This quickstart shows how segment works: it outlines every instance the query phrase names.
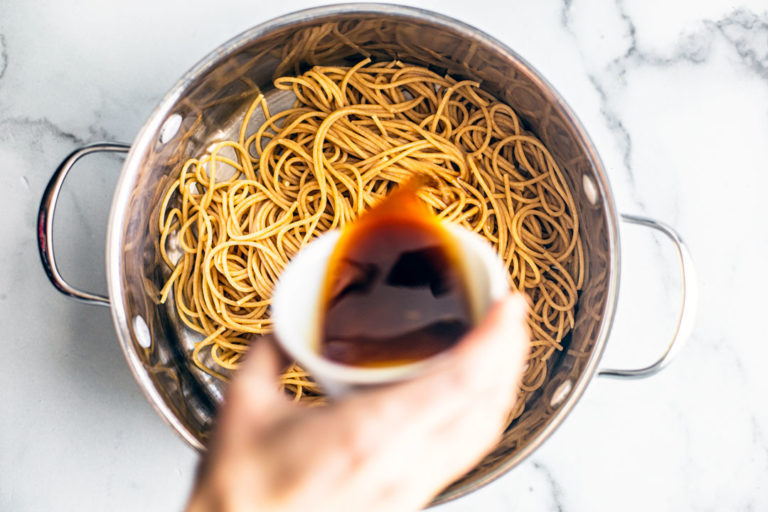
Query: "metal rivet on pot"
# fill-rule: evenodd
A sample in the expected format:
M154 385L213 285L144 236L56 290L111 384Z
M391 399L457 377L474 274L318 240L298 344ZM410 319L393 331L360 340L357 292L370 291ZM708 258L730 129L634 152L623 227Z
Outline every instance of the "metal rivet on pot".
M172 114L164 123L160 131L159 140L161 144L164 144L171 140L177 133L181 125L182 121L182 116L178 114Z
M141 347L145 348L149 348L151 345L151 338L149 330L147 324L141 316L136 316L133 320L133 328L136 340Z
M583 186L584 194L589 203L595 205L598 201L598 193L597 188L594 181L590 176L585 174L583 177Z
M569 379L560 384L555 390L552 396L550 403L551 406L554 407L558 406L568 395L572 389L572 381Z

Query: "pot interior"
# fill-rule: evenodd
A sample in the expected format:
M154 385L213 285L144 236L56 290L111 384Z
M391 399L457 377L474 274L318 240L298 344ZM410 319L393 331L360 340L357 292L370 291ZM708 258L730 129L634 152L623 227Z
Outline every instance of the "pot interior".
M548 381L529 399L524 414L510 425L501 442L477 467L438 496L438 503L478 488L520 461L548 436L581 394L599 359L611 319L615 297L616 236L615 215L601 164L580 126L550 87L510 50L472 28L425 11L387 6L364 6L352 13L349 7L339 6L300 12L252 29L217 50L183 78L161 103L137 139L125 165L118 190L125 201L116 200L111 219L111 246L120 248L107 266L117 265L117 283L110 283L115 318L125 353L139 383L162 416L192 445L203 449L225 384L196 369L189 358L193 343L202 338L181 326L172 303L158 305L156 297L169 273L158 254L158 208L186 158L201 155L212 142L235 136L245 111L259 89L267 95L271 110L291 107L292 93L272 88L274 77L299 73L316 64L352 64L367 56L377 59L397 59L458 77L480 81L482 87L513 107L531 130L546 144L566 176L577 204L587 275L577 305L575 327L563 342L564 350L550 360Z

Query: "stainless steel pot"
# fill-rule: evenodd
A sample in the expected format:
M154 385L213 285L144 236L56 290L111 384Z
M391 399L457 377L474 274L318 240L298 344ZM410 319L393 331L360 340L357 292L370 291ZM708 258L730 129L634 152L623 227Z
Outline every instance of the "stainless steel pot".
M362 55L403 60L481 82L483 87L511 105L547 145L565 173L578 205L586 259L586 282L579 298L575 327L564 343L566 348L551 364L549 381L530 399L521 421L513 423L495 450L475 469L437 497L437 503L461 496L493 480L532 453L562 422L594 376L647 377L664 367L691 331L695 303L695 280L689 254L678 235L669 227L649 219L616 214L611 189L596 150L573 113L551 86L527 63L507 46L474 28L447 17L419 9L375 4L348 4L306 10L275 19L246 31L213 51L180 79L155 109L131 145L101 143L83 147L67 157L54 174L41 201L38 225L39 248L44 267L53 285L64 294L90 304L110 306L121 346L138 384L162 418L192 446L202 451L222 392L220 385L191 365L188 355L195 337L180 326L172 307L156 304L157 291L167 273L157 254L159 202L179 171L179 163L202 152L214 140L233 133L257 87L278 103L284 98L271 86L273 78L317 64L334 64L358 60ZM618 219L657 230L672 240L681 266L683 294L677 325L665 352L649 367L627 370L597 369L612 323L617 298L619 257ZM74 163L87 154L105 151L127 153L112 205L107 234L107 275L109 298L76 289L63 279L56 266L52 242L53 215L61 186Z

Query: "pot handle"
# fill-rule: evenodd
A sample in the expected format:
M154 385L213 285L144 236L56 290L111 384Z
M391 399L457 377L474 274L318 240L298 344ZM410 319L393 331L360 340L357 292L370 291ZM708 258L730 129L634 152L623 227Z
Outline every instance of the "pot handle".
M55 288L63 294L89 304L108 306L109 301L108 297L77 289L64 280L60 273L56 264L53 243L53 221L58 198L64 181L69 172L78 160L89 154L103 152L109 152L128 153L130 145L115 143L95 143L80 148L74 151L64 159L53 174L43 194L38 212L37 233L38 248L43 267L49 279Z
M598 376L620 378L642 378L652 376L664 368L680 350L691 334L694 323L695 312L698 300L698 286L690 252L680 236L673 228L661 222L651 219L638 216L623 214L620 218L625 222L650 228L663 234L671 240L675 247L680 265L682 299L677 321L670 341L664 353L655 362L648 366L636 369L602 369L598 371Z

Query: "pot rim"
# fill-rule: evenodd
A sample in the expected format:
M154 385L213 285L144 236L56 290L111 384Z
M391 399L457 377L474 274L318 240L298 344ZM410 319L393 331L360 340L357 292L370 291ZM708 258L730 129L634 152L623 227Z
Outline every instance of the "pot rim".
M444 27L472 39L496 48L519 66L519 70L538 86L552 106L560 113L577 137L589 159L597 179L595 181L606 212L606 230L610 252L608 275L607 298L599 333L583 372L567 397L548 423L525 447L494 470L471 482L441 495L432 504L439 504L467 494L493 481L527 458L557 429L581 397L597 368L613 323L618 294L618 270L620 262L618 220L611 188L602 163L592 141L577 117L552 85L524 59L504 43L476 28L453 18L421 8L386 4L366 3L345 3L306 9L283 15L250 28L215 48L184 74L162 99L139 131L126 158L116 186L108 221L106 251L107 286L113 320L121 347L131 372L145 396L160 416L181 438L198 451L205 451L205 446L179 420L154 386L149 374L135 352L129 321L123 298L124 290L122 279L124 264L122 246L126 220L126 212L144 154L155 139L156 134L176 103L198 78L256 38L288 26L342 14L392 15Z

